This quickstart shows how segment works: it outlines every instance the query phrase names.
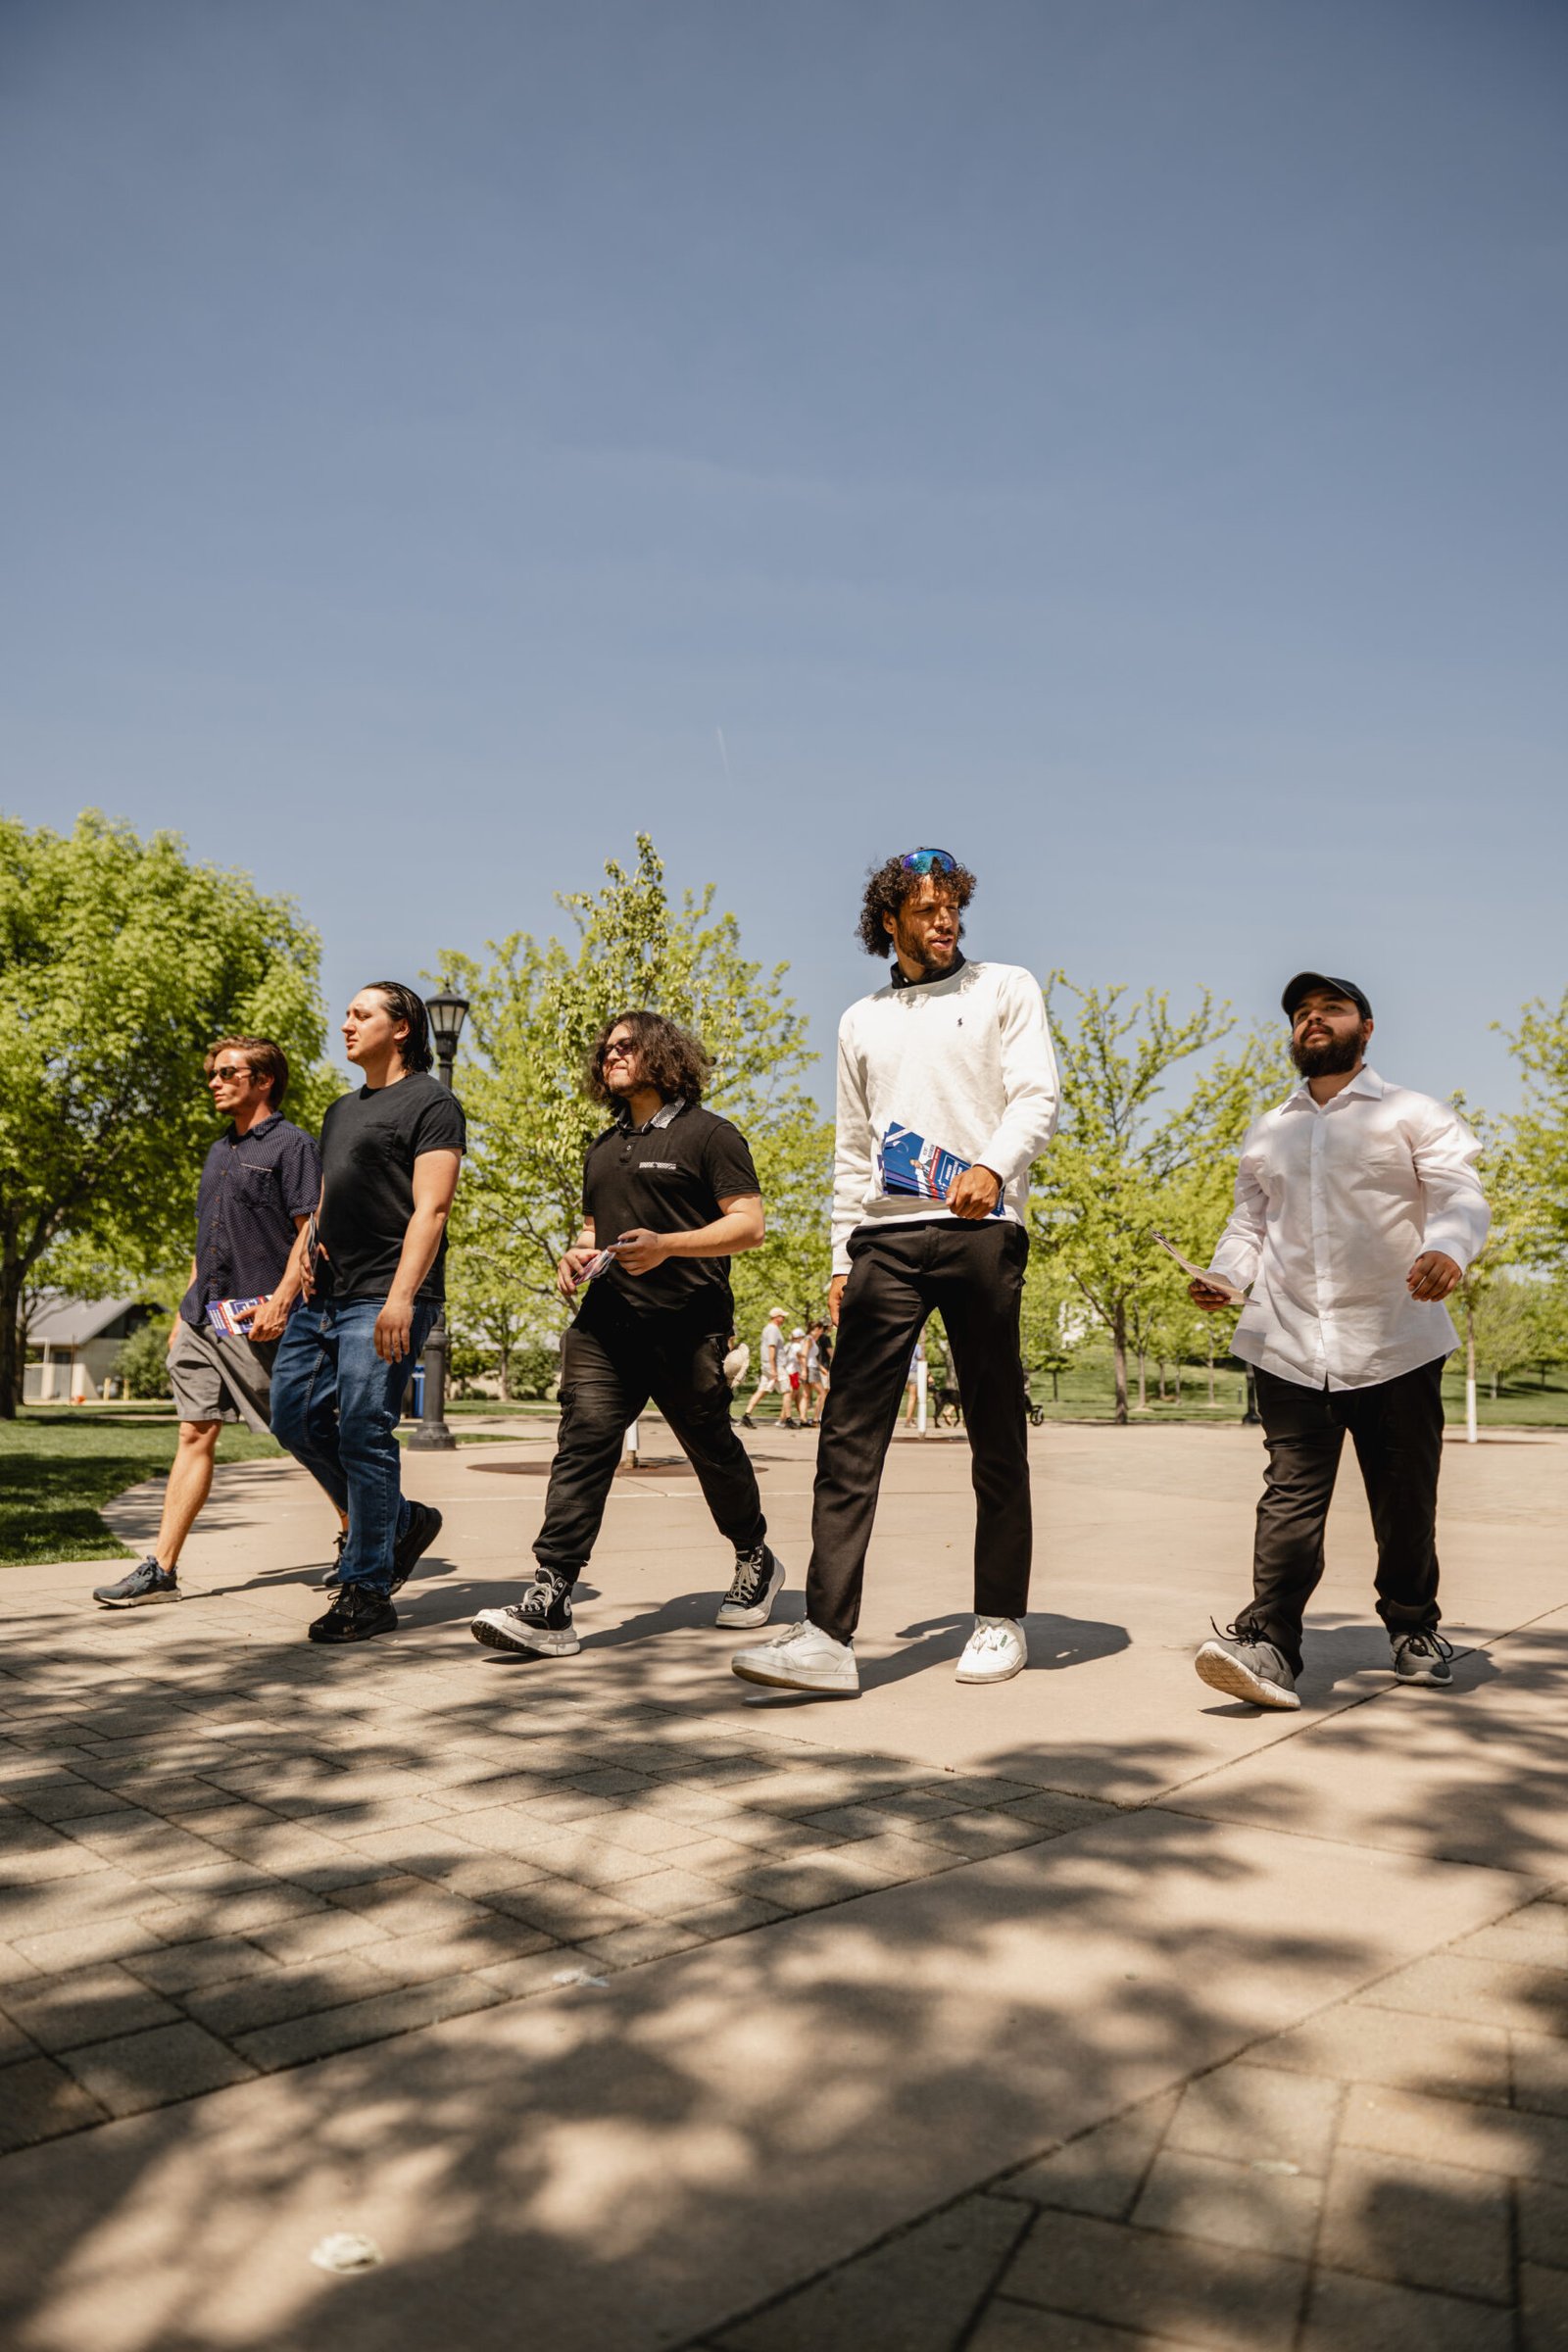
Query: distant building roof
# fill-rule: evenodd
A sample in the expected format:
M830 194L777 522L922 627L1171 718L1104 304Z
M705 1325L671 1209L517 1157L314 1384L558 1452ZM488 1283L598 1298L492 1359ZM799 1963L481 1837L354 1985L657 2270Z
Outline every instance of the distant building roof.
M87 1301L52 1295L31 1319L27 1333L28 1344L65 1348L80 1347L103 1334L120 1318L140 1302L132 1298Z

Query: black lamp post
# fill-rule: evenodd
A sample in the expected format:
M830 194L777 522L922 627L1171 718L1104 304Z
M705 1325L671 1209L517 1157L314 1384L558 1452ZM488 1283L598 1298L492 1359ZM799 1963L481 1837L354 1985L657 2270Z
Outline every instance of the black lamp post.
M1251 1363L1244 1363L1246 1403L1242 1426L1261 1426L1261 1417L1257 1407L1255 1375Z
M424 1344L424 1382L421 1417L410 1437L411 1449L454 1450L455 1440L444 1416L448 1339L444 1311L438 1311ZM451 1090L456 1050L468 1009L468 1001L445 988L426 1002L440 1083Z

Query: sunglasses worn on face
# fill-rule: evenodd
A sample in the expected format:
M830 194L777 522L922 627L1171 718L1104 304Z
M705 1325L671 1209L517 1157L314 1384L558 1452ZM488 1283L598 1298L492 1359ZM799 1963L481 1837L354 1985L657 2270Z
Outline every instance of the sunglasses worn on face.
M623 1043L613 1042L603 1048L601 1059L603 1065L607 1065L612 1060L631 1058L635 1052L635 1045L630 1042Z
M920 848L902 856L900 862L904 869L922 875L928 875L934 871L951 876L956 869L956 860L952 854L940 849Z
M236 1079L248 1077L250 1073L248 1065L218 1065L210 1072L210 1081L219 1080L226 1082Z

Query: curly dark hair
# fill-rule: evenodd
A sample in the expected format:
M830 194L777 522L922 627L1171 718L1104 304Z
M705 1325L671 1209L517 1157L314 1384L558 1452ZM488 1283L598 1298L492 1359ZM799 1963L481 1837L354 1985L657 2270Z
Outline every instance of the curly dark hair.
M869 870L858 922L858 936L865 954L887 959L894 952L893 941L883 921L884 914L896 917L907 899L918 892L926 877L902 865L902 854L891 857L878 867ZM933 872L930 878L939 890L951 894L960 913L959 937L962 933L961 910L967 906L978 885L974 873L959 863L951 874Z
M665 1016L647 1007L619 1010L603 1024L589 1056L585 1074L585 1087L592 1100L607 1105L618 1101L605 1082L604 1052L614 1029L623 1025L631 1030L637 1052L641 1082L656 1089L666 1102L678 1096L690 1104L700 1102L711 1070L711 1058L699 1039Z

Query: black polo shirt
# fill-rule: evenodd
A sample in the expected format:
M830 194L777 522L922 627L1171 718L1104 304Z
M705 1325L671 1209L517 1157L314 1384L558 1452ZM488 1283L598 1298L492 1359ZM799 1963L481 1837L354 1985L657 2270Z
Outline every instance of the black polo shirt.
M702 1107L674 1100L641 1129L620 1120L591 1145L584 1169L583 1209L601 1248L636 1227L663 1233L699 1230L721 1216L720 1200L761 1193L748 1144L732 1123ZM727 1335L734 1325L728 1258L668 1258L649 1273L636 1277L613 1264L590 1286L583 1305L590 1311L595 1293L620 1300L639 1312L687 1311L710 1318L704 1327Z
M232 1126L209 1150L201 1176L197 1203L196 1276L179 1307L182 1319L201 1329L206 1305L211 1300L270 1295L283 1275L296 1236L296 1219L315 1210L320 1194L320 1161L314 1139L276 1112L239 1136Z

